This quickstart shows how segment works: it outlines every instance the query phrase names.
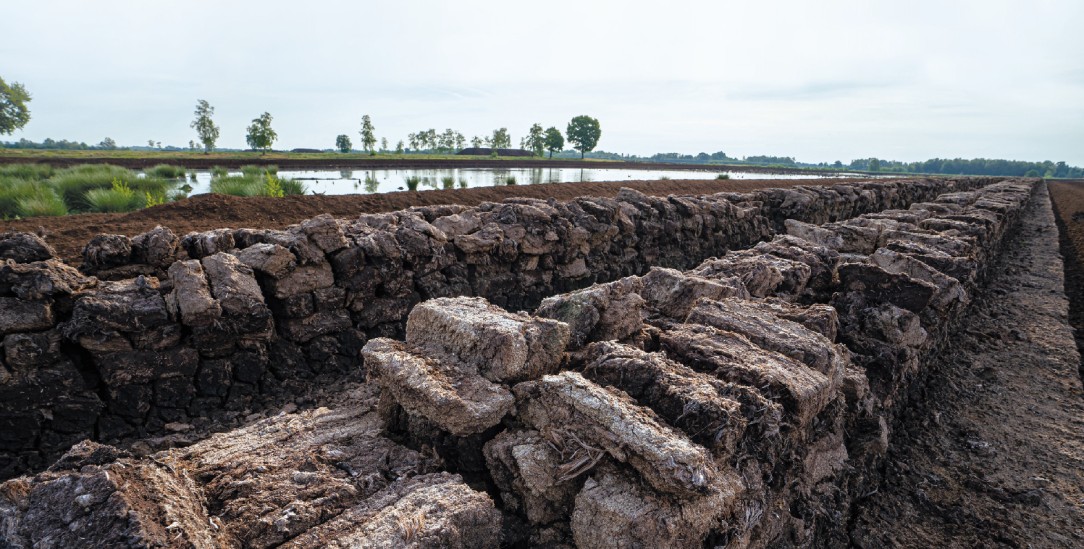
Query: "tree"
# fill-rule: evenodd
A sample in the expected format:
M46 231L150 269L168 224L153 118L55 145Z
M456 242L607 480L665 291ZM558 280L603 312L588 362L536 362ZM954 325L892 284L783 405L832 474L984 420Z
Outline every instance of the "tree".
M481 148L484 143L484 139L479 136L474 136L470 141L472 147L477 148Z
M573 117L568 126L566 132L569 141L573 144L573 148L581 152L581 159L583 159L586 152L592 151L596 146L601 135L600 123L597 119L584 115Z
M377 141L374 134L375 129L372 123L370 116L366 114L362 118L362 127L360 133L363 149L367 151L372 155L376 155L374 148Z
M17 82L8 85L0 77L0 134L10 134L26 125L30 119L30 114L26 103L31 102L31 97L23 85Z
M407 139L409 144L412 151L417 151L419 143L418 135L414 133L409 133Z
M196 118L191 124L192 128L196 129L200 141L204 147L205 153L211 152L214 148L216 142L220 134L220 128L213 123L212 117L214 113L214 108L205 100L200 99L197 103L195 113Z
M110 137L106 137L99 143L98 148L105 150L113 150L117 148L116 142Z
M277 134L271 127L272 117L268 112L264 112L260 117L253 119L252 123L247 129L246 142L253 150L261 150L264 154L270 149L277 138Z
M466 139L464 135L459 132L455 132L455 147L457 151L463 149L465 144Z
M154 148L155 144L155 142L153 139L149 139L148 142L148 147L150 148Z
M426 150L432 150L437 148L438 144L438 135L435 129L431 128L420 133L420 140L422 143L422 148Z
M876 158L870 158L868 166L868 170L872 172L878 172L881 170L881 166L880 161Z
M384 152L388 150L388 141L386 137L382 138L381 139L381 152Z
M545 132L545 148L549 151L551 160L554 152L563 150L565 143L564 138L559 130L554 127L550 127Z
M502 127L494 130L490 140L489 138L490 147L495 149L510 148L512 143L512 139L507 129Z
M453 129L449 128L438 136L439 148L441 152L448 153L452 152L454 150L456 141L456 133Z
M339 134L336 139L336 148L340 150L340 152L344 153L348 153L352 148L352 143L348 135L344 134Z
M395 154L403 154L404 152L404 144L403 140L399 140L397 144L395 152L397 153Z
M524 148L531 151L536 156L542 156L545 150L545 133L541 125L536 123L531 126L526 137L523 142Z

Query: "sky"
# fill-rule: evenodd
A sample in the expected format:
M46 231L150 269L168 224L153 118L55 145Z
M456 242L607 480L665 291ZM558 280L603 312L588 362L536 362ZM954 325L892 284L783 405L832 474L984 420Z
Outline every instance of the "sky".
M765 154L818 163L872 157L909 161L938 157L975 157L1065 161L1084 166L1084 3L1079 0L808 1L802 0L644 2L640 1L373 1L38 0L6 3L0 12L0 78L23 83L32 95L30 124L3 140L55 138L97 143L108 136L121 145L145 145L148 139L183 147L197 136L189 126L197 99L210 101L221 130L220 147L243 148L246 125L265 111L273 114L278 148L333 148L336 135L346 133L358 144L361 115L370 114L378 135L393 143L418 130L453 128L470 137L507 126L516 145L533 122L564 129L573 116L587 114L601 121L600 150L630 154L724 152L733 157Z

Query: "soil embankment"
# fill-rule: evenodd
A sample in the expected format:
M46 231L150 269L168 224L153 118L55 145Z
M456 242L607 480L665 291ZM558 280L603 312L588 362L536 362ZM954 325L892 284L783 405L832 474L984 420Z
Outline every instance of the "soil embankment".
M1071 332L1065 321L1069 303L1061 290L1063 278L1054 219L1046 194L1041 192L996 266L989 286L978 295L951 348L929 367L935 369L913 414L894 437L884 482L865 502L858 503L851 539L857 547L1078 547L1084 544L1084 401L1077 369L1080 358L1073 348Z
M1065 291L1070 300L1069 321L1075 329L1078 350L1084 355L1084 181L1050 181L1049 186L1059 231L1061 248L1065 266ZM1084 361L1082 361L1079 372L1084 379Z
M225 228L278 229L326 213L336 217L351 217L368 213L390 212L417 206L452 204L474 206L484 202L496 202L512 197L567 200L580 196L614 196L622 188L631 188L652 196L709 194L723 192L746 192L764 188L803 185L828 185L856 181L852 179L832 179L802 180L787 179L781 180L691 180L637 181L561 183L445 190L411 191L361 195L310 195L279 198L203 195L126 214L90 214L0 222L0 232L11 231L44 232L49 242L63 259L80 261L83 246L99 233L122 234L130 237L162 225L179 234Z

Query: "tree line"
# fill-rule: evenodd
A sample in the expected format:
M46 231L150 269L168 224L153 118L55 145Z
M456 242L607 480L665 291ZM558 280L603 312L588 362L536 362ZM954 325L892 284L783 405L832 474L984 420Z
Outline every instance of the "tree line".
M465 135L451 128L438 132L434 127L409 133L405 141L399 140L394 150L396 154L424 152L428 153L449 154L463 150L468 142ZM566 142L565 137L556 127L543 128L541 124L535 123L528 129L527 134L520 141L520 149L531 151L536 156L542 156L548 150L551 158L554 152L563 150ZM572 118L566 130L568 140L581 155L594 150L601 135L600 125L597 119L584 115ZM492 130L490 135L473 137L468 141L472 148L507 149L512 147L513 139L506 126ZM369 115L364 115L360 132L362 151L374 155L378 152L376 148L375 128ZM335 148L345 154L353 150L353 144L349 135L341 134L336 137ZM379 152L385 153L390 152L388 139L382 137Z
M918 162L905 162L875 158L856 159L845 165L840 161L813 164L797 162L793 157L762 155L747 156L742 159L732 158L721 152L696 154L658 153L649 157L594 151L601 136L599 120L582 114L570 120L564 135L555 127L543 128L541 124L533 124L520 142L520 147L540 157L548 150L550 159L557 152L563 152L567 140L583 159L590 152L592 158L673 163L699 163L706 164L739 163L786 167L832 169L890 173L919 173L957 175L997 175L1031 177L1084 178L1084 169L1062 162L1033 162L998 159L948 159L936 158ZM29 103L32 97L23 85L17 82L8 84L0 77L0 135L10 134L26 125L30 119ZM432 128L408 134L406 141L398 140L395 153L416 152L452 153L463 149L468 140L463 134L450 128L440 132ZM189 149L201 148L208 153L214 150L221 133L213 119L214 107L201 98L197 102L191 127L196 130L200 142L189 141ZM39 144L24 138L14 142L0 142L0 146L21 149L88 150L110 150L118 148L114 139L107 137L97 145L48 138ZM246 128L246 142L251 149L268 152L279 137L272 127L273 117L265 111ZM378 141L382 152L390 152L388 138L377 139L372 118L367 114L362 117L360 133L362 151L375 155ZM507 128L496 128L489 136L475 136L469 140L472 147L511 148L512 140ZM343 152L354 150L349 134L341 134L336 137L335 148ZM163 149L160 141L148 140L148 147ZM164 150L182 150L168 145Z

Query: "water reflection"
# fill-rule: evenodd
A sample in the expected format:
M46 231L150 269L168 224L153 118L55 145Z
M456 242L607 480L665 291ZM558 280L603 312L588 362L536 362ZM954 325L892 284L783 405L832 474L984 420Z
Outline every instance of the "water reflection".
M713 180L721 173L727 173L731 179L814 179L824 177L816 174L762 174L739 172L676 170L644 170L589 168L555 168L533 167L529 168L471 168L430 170L406 169L367 170L363 171L346 169L279 171L279 177L303 179L310 192L317 194L352 194L362 190L366 193L378 193L412 189L420 190L504 186L514 180L516 184L569 183L599 181L661 180ZM209 170L191 173L187 181L192 187L192 194L208 193L212 174Z

